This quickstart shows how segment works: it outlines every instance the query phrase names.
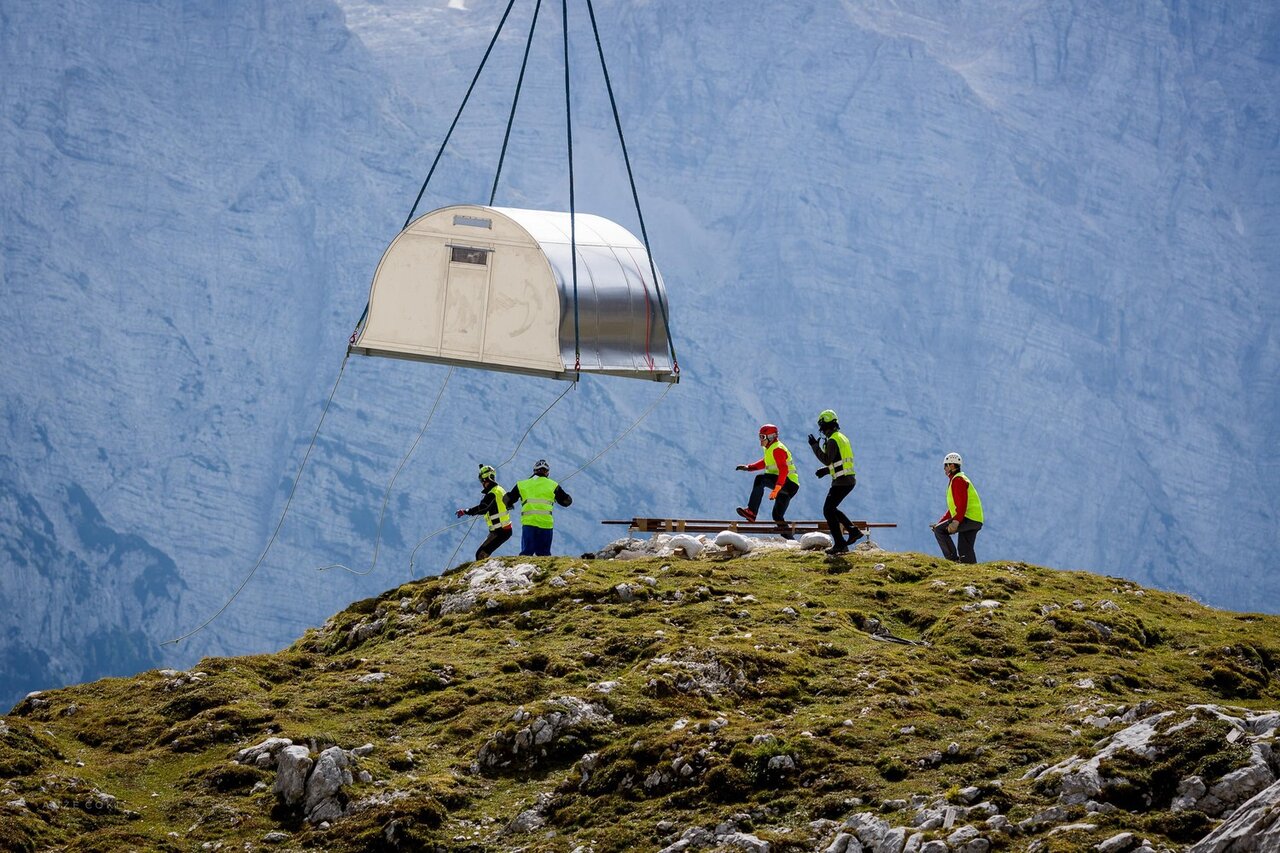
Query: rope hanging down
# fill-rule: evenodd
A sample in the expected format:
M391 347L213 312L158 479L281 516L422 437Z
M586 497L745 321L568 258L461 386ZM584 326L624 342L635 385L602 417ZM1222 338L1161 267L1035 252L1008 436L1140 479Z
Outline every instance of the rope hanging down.
M560 401L571 390L575 387L575 383L570 382L560 394L530 423L521 436L510 455L494 468L500 469L510 463L514 459L520 448L532 430ZM424 543L435 536L447 530L467 522L467 518L445 526L429 534L418 541L411 553L409 564L411 576L417 552ZM470 534L472 527L467 530L447 563L451 564L462 544ZM474 517L469 520L473 527L479 517Z
M367 575L373 572L379 558L381 535L390 494L397 478L410 457L414 452L435 414L443 394L455 369L450 367L424 423L408 450L402 458L385 490L376 531L374 551L370 567L363 571L353 569L343 564L331 564L317 568L317 572L337 568L359 576Z
M161 643L160 645L176 644L202 631L225 611L245 588L263 562L275 541L289 511L301 477L312 451L316 444L319 433L345 371L348 355L344 357L338 376L329 394L309 444L295 476L287 499L278 521L266 546L250 571L228 600L210 617L194 629L178 637Z
M532 43L538 20L542 0L537 0L534 11L517 81L511 109L508 119L498 162L489 199L489 206L493 206L495 202L499 181L507 150L528 63Z
M670 391L673 386L669 383L663 391L636 420L593 457L587 462L558 482L565 483L592 465L613 448L640 425L656 408ZM428 540L444 532L465 522L465 519L440 528L419 541L410 557L410 571L411 577L414 565L414 558L419 547ZM470 525L444 565L452 566L459 550L469 536L478 518L473 518ZM501 464L506 465L516 455L514 450L512 455ZM565 393L563 392L552 404L553 407ZM550 406L543 412L543 416L550 410ZM524 435L528 436L528 429ZM523 443L523 436L520 443ZM573 387L572 383L569 388Z
M626 169L643 241L648 259L655 291L658 299L672 361L673 373L679 374L679 367L670 326L668 312L661 290L658 286L658 276L641 207L635 180L609 72L607 67L592 0L586 0L588 11L602 71Z
M565 89L567 152L568 163L570 223L575 349L575 381L580 371L581 363L579 320L578 274L576 238L576 220L574 166L572 128L571 94L569 48L569 26L567 0L562 0L564 73Z

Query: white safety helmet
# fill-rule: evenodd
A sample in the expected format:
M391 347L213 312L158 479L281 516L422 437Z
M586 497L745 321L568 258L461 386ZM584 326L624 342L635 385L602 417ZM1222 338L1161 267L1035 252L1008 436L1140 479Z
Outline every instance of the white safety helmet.
M962 458L958 453L950 452L943 459L944 465L953 464L962 467Z

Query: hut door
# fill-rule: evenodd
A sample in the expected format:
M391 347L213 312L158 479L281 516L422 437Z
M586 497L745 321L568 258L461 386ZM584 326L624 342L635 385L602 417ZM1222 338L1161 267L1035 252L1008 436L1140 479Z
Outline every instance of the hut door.
M483 340L490 272L492 267L492 249L484 247L449 245L450 258L446 287L443 330L441 343L443 353L480 357Z

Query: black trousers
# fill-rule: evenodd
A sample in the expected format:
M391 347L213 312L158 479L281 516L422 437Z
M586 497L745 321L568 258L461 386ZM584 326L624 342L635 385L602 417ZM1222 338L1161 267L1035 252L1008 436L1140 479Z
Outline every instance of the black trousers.
M855 477L843 477L832 481L831 485L824 502L822 511L832 537L834 549L843 550L861 538L862 533L853 526L851 521L844 512L839 509L839 505L852 491L856 484ZM848 539L844 539L847 531Z
M747 508L754 514L758 512L765 491L771 491L777 479L777 474L761 473L754 480ZM785 514L790 502L799 489L799 484L787 479L774 502L772 517L775 522L781 523L785 521Z
M982 523L967 518L962 520L959 526L957 535L958 543L958 550L946 528L949 522L940 523L934 528L935 536L942 551L943 556L948 560L971 564L977 562L974 547L977 534L982 527Z
M486 559L513 535L511 527L500 527L490 531L487 537L481 544L477 550L475 556L475 560L482 560Z

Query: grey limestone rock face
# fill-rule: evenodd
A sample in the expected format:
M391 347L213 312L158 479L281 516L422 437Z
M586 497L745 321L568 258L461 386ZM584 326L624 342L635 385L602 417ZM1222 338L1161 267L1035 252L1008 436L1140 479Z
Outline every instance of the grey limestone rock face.
M301 802L305 793L307 776L313 765L309 749L299 744L282 748L277 755L277 777L272 790L276 793L287 806L294 806Z
M1125 853L1138 844L1138 838L1131 832L1121 832L1105 840L1097 845L1096 849L1097 853Z
M513 722L526 725L514 732L504 730L496 732L480 749L472 766L473 772L491 773L514 767L532 767L552 752L575 749L585 754L585 744L580 737L599 727L608 725L613 718L603 707L572 696L563 696L547 702L544 712L535 716L522 708L513 715Z
M1224 822L1204 838L1189 848L1188 853L1270 853L1280 849L1280 782L1276 782L1242 805Z
M314 824L334 820L343 815L345 803L341 789L352 782L348 756L340 747L334 746L322 751L306 783L304 810L308 821Z
M281 749L292 745L292 739L277 737L269 737L258 744L239 750L233 758L234 761L243 765L252 765L264 768L274 766L276 756Z

